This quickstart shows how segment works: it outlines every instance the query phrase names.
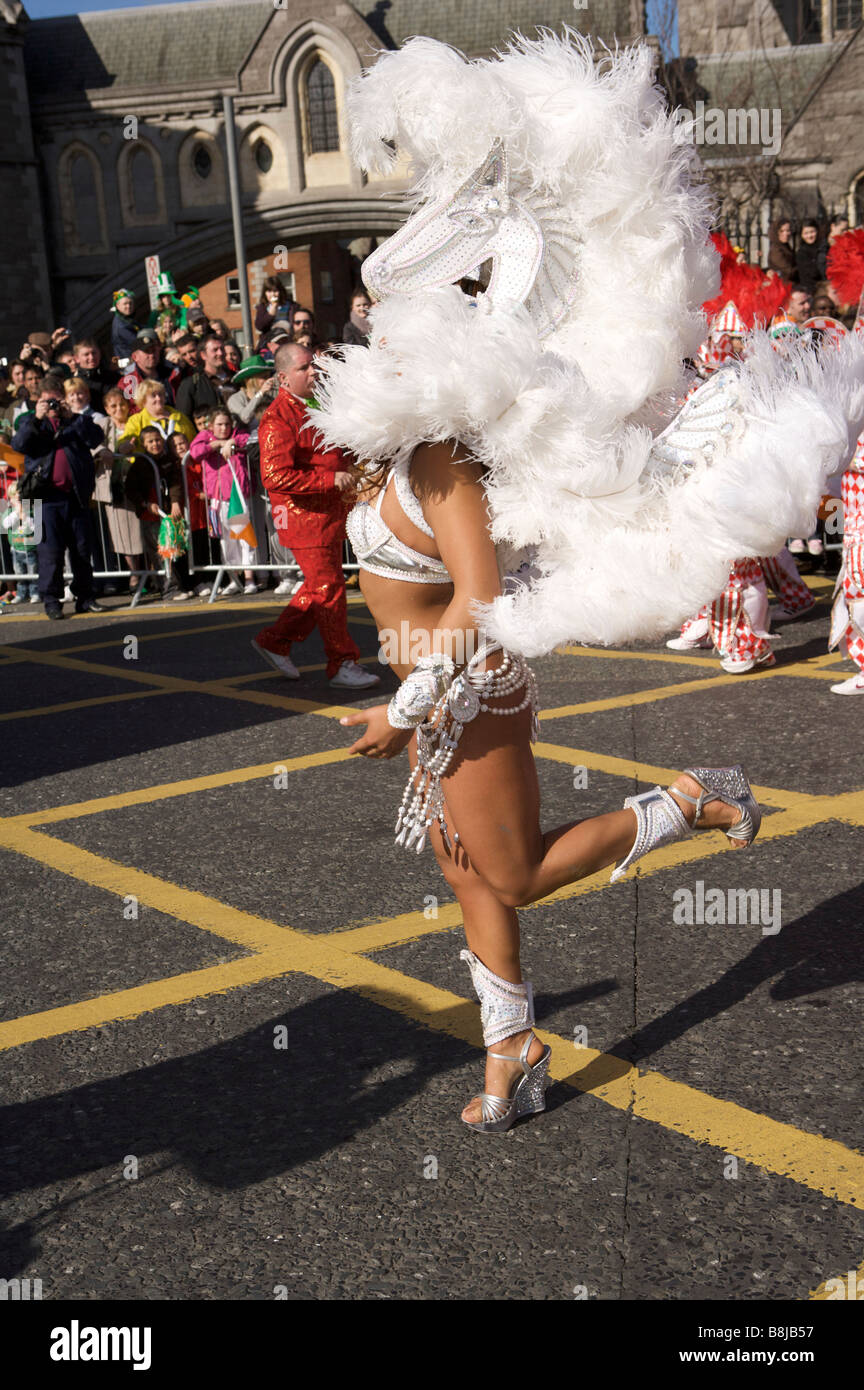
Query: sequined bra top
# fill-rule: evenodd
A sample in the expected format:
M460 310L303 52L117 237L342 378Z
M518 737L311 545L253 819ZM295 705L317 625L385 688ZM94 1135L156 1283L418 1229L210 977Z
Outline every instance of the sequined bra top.
M424 517L422 508L410 485L410 458L392 469L374 504L362 500L354 506L347 519L347 533L361 569L389 579L436 584L448 584L453 582L442 560L422 554L397 538L381 516L381 506L389 483L393 480L397 499L406 516L426 535L434 539L434 533Z

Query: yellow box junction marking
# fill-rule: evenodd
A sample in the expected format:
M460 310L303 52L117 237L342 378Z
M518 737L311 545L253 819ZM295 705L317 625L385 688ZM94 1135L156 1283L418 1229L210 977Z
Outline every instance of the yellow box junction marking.
M475 1004L372 961L361 954L460 926L461 910L456 902L440 906L436 922L415 912L317 937L274 923L37 832L34 827L273 775L278 764L294 772L348 760L346 747L20 815L0 821L0 844L74 878L123 897L132 892L143 904L219 936L252 955L0 1024L0 1049L95 1026L296 972L358 993L417 1022L479 1046L482 1042ZM833 1141L773 1120L595 1050L580 1049L575 1069L572 1041L538 1029L552 1049L551 1076L610 1105L717 1148L856 1208L864 1209L864 1155ZM293 712L337 718L348 708L233 688L268 673L198 682L82 662L72 655L85 647L37 653L10 645L1 663L30 662L126 679L146 687L138 692L47 707L53 711L177 691L269 704ZM761 802L777 809L764 820L759 841L792 835L829 819L864 826L864 791L822 796L763 787L754 789ZM542 742L535 747L536 756L642 781L666 783L678 771ZM543 721L596 710L627 707L728 684L740 678L723 674L542 712ZM645 877L725 851L725 840L719 835L698 838L661 850L637 871ZM567 646L566 652L590 657L718 668L716 659ZM749 680L785 676L835 680L835 653L749 676ZM544 904L608 888L608 870L551 894ZM827 1280L810 1297L826 1297ZM351 616L353 621L374 626L371 619ZM93 642L86 650L115 645ZM831 587L817 580L810 587Z

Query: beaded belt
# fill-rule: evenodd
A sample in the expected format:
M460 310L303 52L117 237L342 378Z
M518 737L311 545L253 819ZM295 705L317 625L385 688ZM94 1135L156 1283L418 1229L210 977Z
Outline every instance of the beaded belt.
M416 728L417 760L403 795L396 823L396 844L415 847L418 854L424 848L429 827L437 819L446 847L451 850L444 812L444 798L441 783L453 759L465 725L482 713L505 716L517 714L530 706L532 712L531 741L535 742L539 731L537 719L538 693L535 674L522 657L505 652L503 662L495 669L480 671L477 667L492 653L503 649L498 642L483 645ZM519 691L524 685L525 693L519 704L503 708L492 708L487 702Z

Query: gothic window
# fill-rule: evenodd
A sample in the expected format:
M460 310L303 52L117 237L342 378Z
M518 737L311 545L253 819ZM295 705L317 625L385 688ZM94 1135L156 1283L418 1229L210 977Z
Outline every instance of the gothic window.
M102 242L102 238L99 203L93 164L85 154L75 154L70 163L70 180L73 202L75 234L77 242L80 246L97 246Z
M846 30L855 28L862 21L862 0L835 0L834 29L839 30Z
M209 179L212 169L212 158L206 147L202 144L197 144L193 153L192 163L196 174L203 180Z
M309 70L306 83L309 154L339 150L339 133L335 86L333 76L324 62L318 58Z
M254 157L256 166L261 173L266 174L270 171L273 165L273 154L271 148L265 140L259 139L254 148Z
M821 42L821 0L773 0L774 7L785 30L790 43L795 45ZM835 0L835 3L843 3L843 0Z
M135 213L140 216L158 215L159 201L153 158L145 148L139 148L132 155L130 165L130 176L132 199Z

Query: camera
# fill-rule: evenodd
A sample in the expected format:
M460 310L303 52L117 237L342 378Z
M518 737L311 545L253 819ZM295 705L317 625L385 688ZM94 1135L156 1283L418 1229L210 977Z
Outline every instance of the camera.
M64 403L58 398L52 397L46 399L46 403L49 409L53 409L59 411Z

